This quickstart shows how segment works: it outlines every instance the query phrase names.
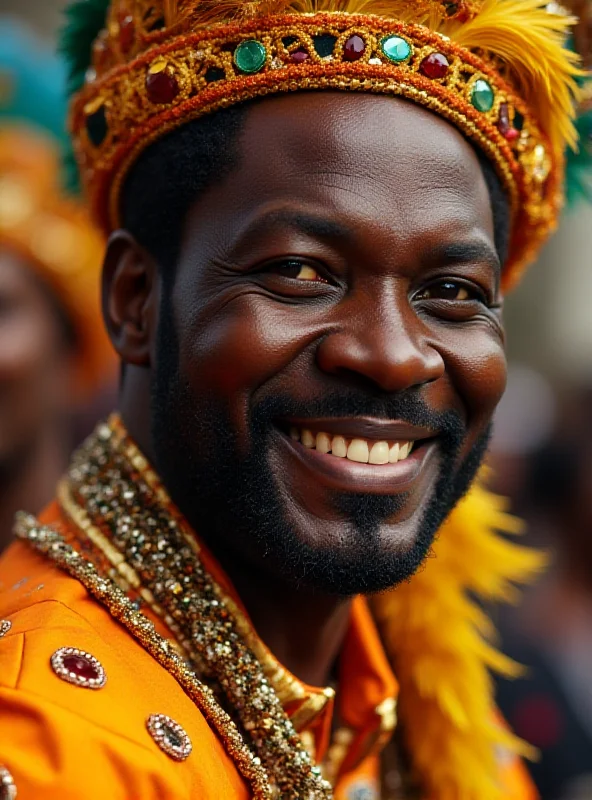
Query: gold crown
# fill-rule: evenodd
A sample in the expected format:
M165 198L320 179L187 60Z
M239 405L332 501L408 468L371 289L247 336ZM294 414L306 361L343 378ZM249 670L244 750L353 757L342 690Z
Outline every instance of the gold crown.
M551 12L538 0L414 0L264 0L242 3L232 0L112 0L106 26L94 43L92 62L85 85L73 100L71 123L81 174L99 221L108 231L119 225L120 188L132 164L149 144L190 120L252 98L291 91L328 89L397 95L417 102L450 121L485 152L495 167L509 196L513 213L512 241L503 279L505 289L512 285L555 225L562 200L563 154L566 144L574 145L573 104L578 70L576 58L563 44L572 20L558 8Z

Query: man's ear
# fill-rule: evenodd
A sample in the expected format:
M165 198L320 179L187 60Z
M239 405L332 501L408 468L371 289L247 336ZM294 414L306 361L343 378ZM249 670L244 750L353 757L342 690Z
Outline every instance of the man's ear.
M124 363L150 367L150 355L157 327L160 284L156 265L153 259L126 230L118 230L112 234L108 242L103 268L102 283L102 308L107 330L114 347Z

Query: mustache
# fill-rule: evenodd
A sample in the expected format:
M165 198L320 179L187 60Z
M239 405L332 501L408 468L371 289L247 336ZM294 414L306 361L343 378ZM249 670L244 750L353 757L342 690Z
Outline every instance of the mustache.
M263 434L277 418L360 417L365 416L403 421L408 424L429 429L445 440L456 443L466 435L467 425L461 416L456 410L438 411L431 408L420 394L420 387L399 393L380 396L373 396L350 388L331 391L310 400L302 401L286 394L277 394L264 398L253 407L251 420L255 430Z

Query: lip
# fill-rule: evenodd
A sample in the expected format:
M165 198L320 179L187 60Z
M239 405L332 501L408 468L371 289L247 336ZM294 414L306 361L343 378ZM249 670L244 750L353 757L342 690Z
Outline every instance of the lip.
M323 432L334 436L339 435L349 438L359 438L377 441L389 440L394 441L416 441L435 437L438 433L435 430L412 425L402 421L381 419L369 417L342 418L332 417L311 419L289 418L281 420L281 427L288 431L290 426L307 429L314 433L319 433Z
M378 494L402 493L410 490L427 473L437 454L437 442L434 438L422 444L405 459L394 464L375 465L356 462L326 454L305 447L299 442L293 440L280 429L277 429L281 445L287 449L289 457L294 458L300 466L312 473L315 481L319 481L329 488L340 492ZM408 425L402 438L412 440L408 435L410 429ZM332 433L327 428L323 428L328 433ZM398 434L389 438L399 438Z

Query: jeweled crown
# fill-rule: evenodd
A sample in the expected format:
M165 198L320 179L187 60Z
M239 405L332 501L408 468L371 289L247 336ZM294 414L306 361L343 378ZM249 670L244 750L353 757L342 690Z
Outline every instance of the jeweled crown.
M292 91L333 89L401 96L425 106L451 122L485 152L495 166L510 199L513 212L513 229L509 257L504 270L504 287L512 285L554 227L562 201L563 154L566 144L574 146L573 105L578 69L576 57L564 44L572 19L558 6L548 7L540 0L253 0L111 0L85 0L71 7L66 50L89 28L89 4L104 11L104 25L93 42L91 64L72 102L71 123L77 159L94 211L107 231L119 225L120 190L129 168L150 143L192 119L256 97ZM73 56L74 73L80 73L81 57Z

